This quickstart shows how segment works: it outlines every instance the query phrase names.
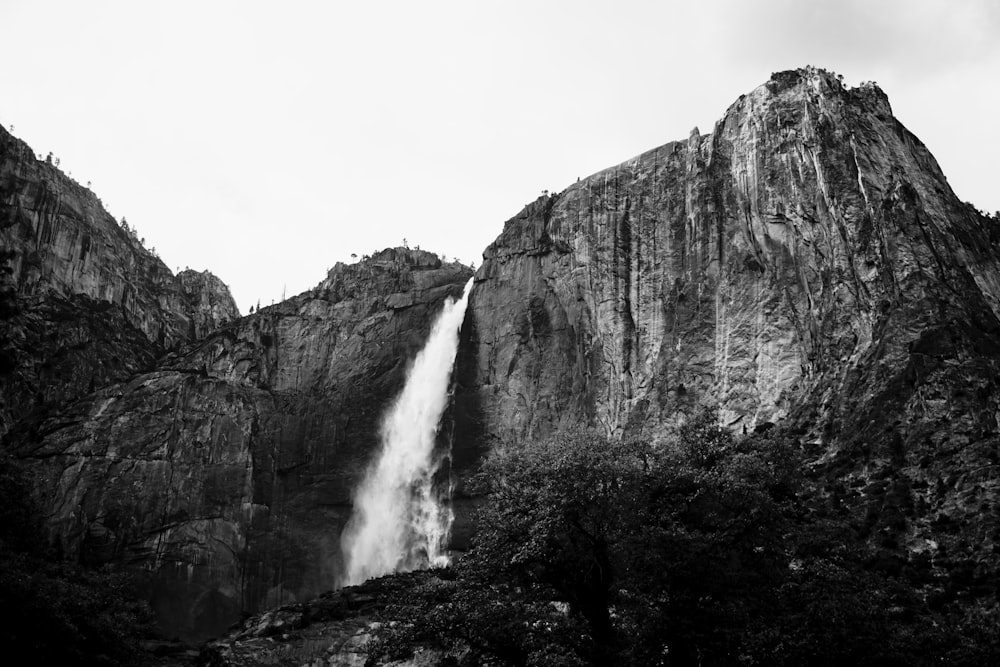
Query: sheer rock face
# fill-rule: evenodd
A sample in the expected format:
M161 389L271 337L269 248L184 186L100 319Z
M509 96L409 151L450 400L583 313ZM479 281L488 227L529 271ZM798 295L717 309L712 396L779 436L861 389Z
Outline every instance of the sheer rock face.
M702 404L719 405L722 422L739 431L782 419L798 428L842 491L872 512L872 531L906 511L912 522L893 539L916 551L947 542L960 549L962 538L943 536L931 523L941 518L984 541L975 553L987 554L1000 537L992 503L1000 501L997 459L1000 416L1000 225L957 199L929 151L893 117L886 97L873 83L848 90L826 72L807 69L781 73L733 104L710 136L693 131L687 141L672 142L529 204L488 248L471 297L460 358L457 433L488 445L589 422L610 433L656 433Z
M217 277L209 271L198 272L190 269L186 269L176 275L174 280L179 288L182 310L189 315L187 341L200 341L222 325L240 318L240 314L227 286Z
M217 635L246 612L302 600L334 587L340 565L339 534L351 511L351 491L377 447L380 415L402 387L408 364L423 345L434 317L448 296L458 297L472 272L459 264L443 264L431 253L394 249L352 266L338 264L317 288L220 328L200 342L163 358L155 369L93 393L12 437L20 457L36 460L41 489L49 489L50 532L64 552L94 563L125 561L148 572L149 594L164 629L192 640Z
M957 322L969 325L968 337L994 336L1000 311L999 228L956 199L928 150L894 118L883 92L871 85L849 90L824 72L786 72L737 100L709 136L693 131L687 141L670 143L529 204L486 251L472 297L466 373L484 411L482 428L497 441L532 435L569 423L591 420L613 434L667 422L699 402L719 402L726 424L749 427L788 416L814 393L836 395L858 371L865 375L856 389L873 392L881 386L874 368L883 362L899 373L927 330Z
M18 313L0 323L3 329L0 343L13 360L13 367L0 375L0 436L19 418L37 408L65 401L146 368L166 350L194 340L239 315L227 287L212 274L187 272L175 277L163 263L109 215L94 194L45 161L36 160L32 148L0 128L0 246L7 280L16 296Z

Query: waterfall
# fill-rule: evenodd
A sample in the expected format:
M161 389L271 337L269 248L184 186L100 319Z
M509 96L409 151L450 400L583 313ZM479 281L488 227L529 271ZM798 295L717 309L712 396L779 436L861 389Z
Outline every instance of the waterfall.
M373 577L394 572L447 565L449 560L446 550L454 514L434 485L434 477L447 453L435 452L435 444L441 418L448 403L450 380L458 346L458 339L473 281L469 279L460 300L447 299L441 313L433 324L429 338L409 369L404 387L383 419L380 430L381 450L353 495L353 512L340 538L345 565L344 585L354 585Z

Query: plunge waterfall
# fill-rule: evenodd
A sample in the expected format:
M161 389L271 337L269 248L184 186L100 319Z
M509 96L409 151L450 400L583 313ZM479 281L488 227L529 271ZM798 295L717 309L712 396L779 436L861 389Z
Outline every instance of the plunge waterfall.
M353 585L388 573L448 565L449 560L446 548L454 516L449 504L450 489L444 494L434 488L434 477L448 452L435 452L435 445L441 418L448 403L451 375L457 351L459 334L473 282L470 278L459 301L448 299L432 327L428 340L409 369L404 387L384 418L380 430L381 450L354 494L353 511L341 537L341 545L345 566L343 585Z

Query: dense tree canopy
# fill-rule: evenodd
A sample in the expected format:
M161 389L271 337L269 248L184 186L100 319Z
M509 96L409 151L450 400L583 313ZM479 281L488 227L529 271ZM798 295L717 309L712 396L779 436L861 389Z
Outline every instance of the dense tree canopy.
M95 569L59 560L49 549L40 526L40 513L33 502L28 469L0 448L0 609L4 609L4 621L0 626L0 638L14 655L29 656L32 663L50 665L100 665L107 666L148 664L148 657L139 650L139 641L151 632L152 615L148 605L135 599L130 577L107 569Z
M914 586L880 572L874 553L805 475L801 451L777 429L740 438L719 427L714 414L706 411L661 441L633 437L619 442L585 429L494 451L478 479L486 496L473 549L442 579L428 582L389 612L394 618L407 620L379 639L374 656L399 655L415 643L465 647L467 664L802 665L980 664L997 657L998 636L980 625L997 621L994 613L978 619L950 617L931 611Z

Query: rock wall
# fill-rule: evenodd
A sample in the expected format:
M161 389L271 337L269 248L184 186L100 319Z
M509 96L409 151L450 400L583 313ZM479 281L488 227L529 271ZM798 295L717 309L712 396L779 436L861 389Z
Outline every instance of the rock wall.
M31 148L0 128L0 241L7 281L15 296L17 313L5 315L0 322L0 344L13 358L13 367L0 374L0 436L22 416L77 396L150 367L152 361L166 350L197 339L240 315L226 285L209 273L184 272L177 277L130 231L119 225L105 210L95 195L46 161L37 160Z
M846 90L836 78L819 70L782 73L734 103L710 136L693 131L687 141L669 143L528 205L490 246L476 277L464 369L484 411L481 428L496 441L528 436L578 420L593 421L612 434L662 423L705 399L721 404L724 422L739 428L786 417L817 388L842 385L850 369L871 366L872 356L902 358L925 329L959 318L974 319L977 332L992 335L1000 309L1000 229L956 199L929 152L893 116L883 92L872 85Z
M1000 224L958 201L929 151L893 117L886 95L872 83L848 90L832 74L810 68L780 74L734 103L708 136L694 130L686 141L672 142L536 200L506 224L477 273L460 357L456 431L487 446L588 422L612 434L639 433L655 435L702 404L718 405L723 423L739 431L782 420L800 433L831 480L831 488L867 520L869 533L910 558L927 550L939 562L958 558L980 577L996 576L1000 535L995 510L1000 494Z
M377 445L379 417L402 386L408 364L425 342L432 321L447 296L459 296L472 271L458 264L443 264L434 254L395 248L353 265L337 264L318 288L219 328L202 341L164 357L153 370L101 389L33 424L15 431L10 439L19 458L35 461L40 488L46 490L51 536L65 554L93 563L125 562L147 573L148 593L163 628L191 640L217 635L245 613L305 599L334 587L340 565L339 534L351 511L351 491Z
M240 314L226 284L208 270L200 272L186 268L174 277L174 282L179 290L180 296L179 303L181 312L187 315L188 327L186 341L200 341L221 325L239 318Z
M455 437L455 469L468 470L492 446L585 422L614 434L656 435L703 404L718 405L723 423L739 431L781 421L800 435L834 496L863 518L864 529L896 559L926 559L961 575L966 592L998 575L1000 484L1000 225L957 200L928 150L894 118L884 93L872 85L849 89L824 71L782 72L732 105L711 133L667 144L529 204L485 252L462 331L455 398L444 433ZM15 351L15 371L1 374L5 446L34 463L52 538L66 556L93 563L128 562L144 573L149 595L165 629L191 639L214 636L243 613L304 600L334 585L339 566L338 537L350 510L350 491L376 446L377 424L446 296L458 296L471 270L419 251L387 250L352 266L338 264L316 289L240 320L216 278L187 271L175 277L110 218L91 195L0 129L0 241L15 252L9 263L21 313L5 321L5 347Z

